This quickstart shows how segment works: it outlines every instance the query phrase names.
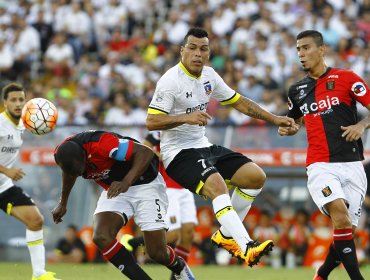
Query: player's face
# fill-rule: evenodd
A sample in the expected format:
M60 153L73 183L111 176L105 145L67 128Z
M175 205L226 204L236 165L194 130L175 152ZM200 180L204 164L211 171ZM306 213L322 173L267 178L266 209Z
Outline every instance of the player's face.
M324 46L319 46L317 45L312 37L306 37L298 40L297 41L297 50L298 56L302 66L303 70L307 72L313 72L316 67L320 65L321 62L322 64L324 52Z
M22 109L25 104L25 93L22 91L15 91L13 92L9 92L7 99L4 99L4 106L7 114L12 118L18 121L21 117Z
M190 35L187 39L187 43L181 49L181 60L184 65L189 72L193 75L198 76L200 75L203 67L208 61L210 52L209 45L209 41L207 37L202 38L198 38L194 36Z

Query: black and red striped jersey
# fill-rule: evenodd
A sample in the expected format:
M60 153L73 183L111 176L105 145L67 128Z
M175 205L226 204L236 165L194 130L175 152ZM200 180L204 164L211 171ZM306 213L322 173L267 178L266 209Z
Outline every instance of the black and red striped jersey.
M119 135L115 133L102 131L85 131L87 132L78 133L67 138L62 142L69 141L74 141L82 147L86 153L86 166L83 178L88 179L92 179L105 189L108 189L110 185L113 181L121 181L126 175L131 168L132 164L131 159L132 154L133 142L139 143L138 141L132 138ZM133 185L145 184L154 180L158 174L158 167L159 159L155 154L150 164L146 170ZM122 142L124 142L127 148L125 156L123 161L117 160L112 156ZM57 151L58 147L54 150Z
M325 73L316 80L308 76L292 85L289 89L288 97L289 103L289 109L288 116L296 119L303 116L307 132L308 146L306 164L307 166L316 162L347 162L364 160L362 139L352 142L348 142L341 136L343 132L340 126L347 126L356 124L359 121L356 106L356 101L360 102L364 107L370 104L370 95L368 87L361 77L349 70L329 67Z

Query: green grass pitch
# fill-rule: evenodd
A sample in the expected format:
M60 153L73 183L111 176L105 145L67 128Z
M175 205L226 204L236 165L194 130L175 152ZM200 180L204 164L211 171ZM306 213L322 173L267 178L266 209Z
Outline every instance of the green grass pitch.
M234 265L235 266L194 266L192 268L197 280L240 280L244 279L249 280L286 280L291 279L306 280L312 280L315 270L307 268L285 269L276 269L260 267L252 268ZM103 280L128 279L119 272L116 268L109 264L55 264L53 265L48 265L46 269L57 273L57 277L59 277L63 280L85 280L90 279ZM27 263L0 263L0 280L31 280L31 266ZM154 280L169 280L170 273L165 267L158 265L144 265L143 268ZM344 269L335 269L330 278L334 280L345 280L349 279ZM360 268L366 280L370 278L370 266Z

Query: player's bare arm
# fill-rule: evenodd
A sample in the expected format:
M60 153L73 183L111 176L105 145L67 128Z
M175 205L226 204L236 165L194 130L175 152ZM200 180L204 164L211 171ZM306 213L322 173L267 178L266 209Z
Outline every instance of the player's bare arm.
M208 124L208 121L212 119L208 113L200 111L196 111L188 114L180 114L175 116L164 114L148 114L146 122L147 127L149 131L156 130L165 130L169 129L185 124L197 125L204 126Z
M145 171L148 167L155 153L148 147L134 142L133 145L132 160L131 158L132 164L131 168L124 178L120 181L114 181L110 186L107 193L107 198L112 198L117 196L121 193L126 192L133 183L139 179L139 178Z
M77 176L71 175L63 171L62 176L62 187L61 196L58 204L52 211L53 219L56 224L62 222L62 218L65 214L67 211L67 205L69 196L77 178Z
M296 134L302 125L302 123L303 117L302 117L298 119L295 119L295 123L290 127L285 127L279 126L278 130L278 134L282 136L291 136Z
M17 181L21 179L25 176L25 172L20 168L8 168L4 166L0 165L0 173L4 174L5 175L15 181Z
M346 139L347 142L357 141L361 137L365 130L366 129L370 127L370 115L368 115L368 116L357 123L358 124L347 126L341 126L341 128L343 132L341 136ZM367 107L368 110L370 110L370 103Z
M264 120L278 126L286 127L290 127L294 124L294 120L288 117L284 116L277 116L267 111L258 105L258 104L251 100L245 97L241 96L240 97L235 103L231 104L232 107L241 112L251 117L258 119Z

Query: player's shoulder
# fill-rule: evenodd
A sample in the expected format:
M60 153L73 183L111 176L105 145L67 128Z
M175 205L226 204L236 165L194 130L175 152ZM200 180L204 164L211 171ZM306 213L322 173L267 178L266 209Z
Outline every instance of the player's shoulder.
M291 84L289 88L288 93L290 96L293 95L297 94L298 92L308 86L308 83L312 80L307 76L306 76L301 79L296 81L292 84Z
M164 86L172 85L176 85L178 80L180 77L180 68L177 64L169 69L162 75L158 81L158 84Z

